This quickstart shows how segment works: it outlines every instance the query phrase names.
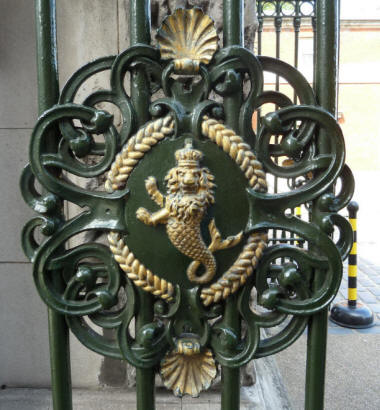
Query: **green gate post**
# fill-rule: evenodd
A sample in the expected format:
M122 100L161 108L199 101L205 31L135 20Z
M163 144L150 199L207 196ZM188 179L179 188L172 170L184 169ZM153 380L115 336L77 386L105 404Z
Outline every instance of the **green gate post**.
M242 0L223 0L223 43L224 47L235 45L243 46L243 25L244 21L243 16L243 10L244 4ZM240 368L230 368L222 365L222 385L221 410L240 409ZM242 92L237 91L233 96L224 97L224 107L226 118L226 124L237 132L239 128L239 115L242 99ZM234 296L227 300L225 312L226 323L235 331L237 335L240 335L241 329L240 317L237 308L237 298Z
M316 5L316 26L315 87L316 96L320 105L335 116L337 101L337 86L339 47L339 0L317 0ZM305 410L322 410L324 406L325 374L327 340L328 324L328 308L326 308L311 317L308 328L305 406ZM329 153L330 149L329 137L324 129L318 133L318 150L320 154ZM315 275L316 279L313 285L316 289L321 288L323 279L321 273L316 270Z
M58 102L59 92L57 57L56 24L56 9L55 0L36 0L35 5L37 60L38 90L38 109L40 114L49 109ZM52 393L54 410L68 410L72 409L71 372L70 365L70 356L69 331L64 316L48 307L49 341L50 345L51 379ZM51 132L46 143L48 151L52 151L56 148L58 141L56 129ZM60 292L64 290L60 276L60 272L55 272L53 279L55 288Z
M130 0L130 45L141 44L145 44L149 45L151 40L150 34L151 30L150 5L150 0ZM149 85L145 71L140 69L135 69L131 75L131 98L136 108L138 127L140 127L149 120L149 106L150 102ZM155 377L153 368L144 369L140 368L136 368L136 390L137 410L155 410ZM152 322L154 317L153 312L153 296L138 288L139 306L136 321L136 334L145 325Z

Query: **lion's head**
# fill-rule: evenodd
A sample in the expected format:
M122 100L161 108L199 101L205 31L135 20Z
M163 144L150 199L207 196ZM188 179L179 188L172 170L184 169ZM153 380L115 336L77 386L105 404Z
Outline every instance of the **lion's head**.
M214 203L214 177L207 168L198 166L203 156L201 152L192 148L192 140L186 140L184 149L176 151L175 155L177 162L177 166L169 170L165 178L167 186L167 190L171 205L170 206L172 212L193 216L203 214L207 206Z
M167 192L171 195L175 194L188 195L196 195L202 193L207 197L208 205L214 203L213 189L215 188L214 177L207 168L178 166L171 169L165 177L165 181L167 185Z

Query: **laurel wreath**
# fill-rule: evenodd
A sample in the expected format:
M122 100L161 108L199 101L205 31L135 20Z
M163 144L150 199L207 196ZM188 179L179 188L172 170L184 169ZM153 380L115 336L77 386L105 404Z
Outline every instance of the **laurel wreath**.
M105 187L108 193L123 188L126 184L131 172L148 151L160 141L174 132L174 122L171 114L162 118L149 122L130 138L122 150L116 157L107 176ZM267 190L266 178L262 166L247 143L231 129L226 126L220 121L204 116L201 126L202 135L207 137L226 152L238 165L248 181L249 186L254 190L263 192ZM205 307L224 299L235 292L244 284L255 268L267 244L267 235L263 233L251 233L246 244L233 265L214 283L206 288L202 288L200 296ZM121 268L136 285L147 291L168 301L173 300L174 290L174 285L154 274L139 261L129 249L119 233L111 231L108 236L111 252Z

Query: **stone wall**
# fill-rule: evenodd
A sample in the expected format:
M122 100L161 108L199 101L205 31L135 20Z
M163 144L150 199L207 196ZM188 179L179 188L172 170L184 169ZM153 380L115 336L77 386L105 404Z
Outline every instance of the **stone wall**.
M37 96L34 33L33 2L27 0L9 1L1 1L2 22L0 30L0 163L1 168L0 177L2 191L0 205L0 224L1 228L0 251L0 321L1 325L0 340L0 385L47 385L49 381L49 369L46 309L35 291L31 275L31 266L27 261L20 247L20 232L23 224L32 214L24 204L18 188L18 181L23 165L27 162L29 136L37 115Z
M48 386L50 382L49 353L46 308L34 287L31 264L27 261L20 247L20 233L23 225L33 214L24 203L18 188L18 182L23 166L27 162L29 138L37 117L37 94L34 13L34 2L30 0L1 0L2 23L0 31L0 156L2 196L0 203L1 232L0 261L1 292L0 303L0 321L2 330L0 334L0 385L13 386ZM120 0L57 0L60 82L62 86L72 72L88 61L104 55L115 54L126 47L126 37L119 34L125 31L126 12L125 2ZM71 337L73 384L78 387L98 386L102 358L81 346L75 339Z

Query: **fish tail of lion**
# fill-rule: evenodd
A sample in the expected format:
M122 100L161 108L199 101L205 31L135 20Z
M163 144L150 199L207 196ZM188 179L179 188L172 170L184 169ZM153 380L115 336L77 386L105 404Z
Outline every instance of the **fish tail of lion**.
M211 242L208 248L212 253L219 250L231 248L237 245L241 240L243 236L243 231L236 235L227 237L226 239L222 239L221 235L215 224L215 219L212 219L209 225L209 230L211 238Z
M194 260L189 266L187 270L187 275L190 281L195 283L202 284L209 282L214 276L216 272L216 262L211 252L207 252L201 260ZM201 264L205 266L205 273L200 276L197 275L197 272Z

